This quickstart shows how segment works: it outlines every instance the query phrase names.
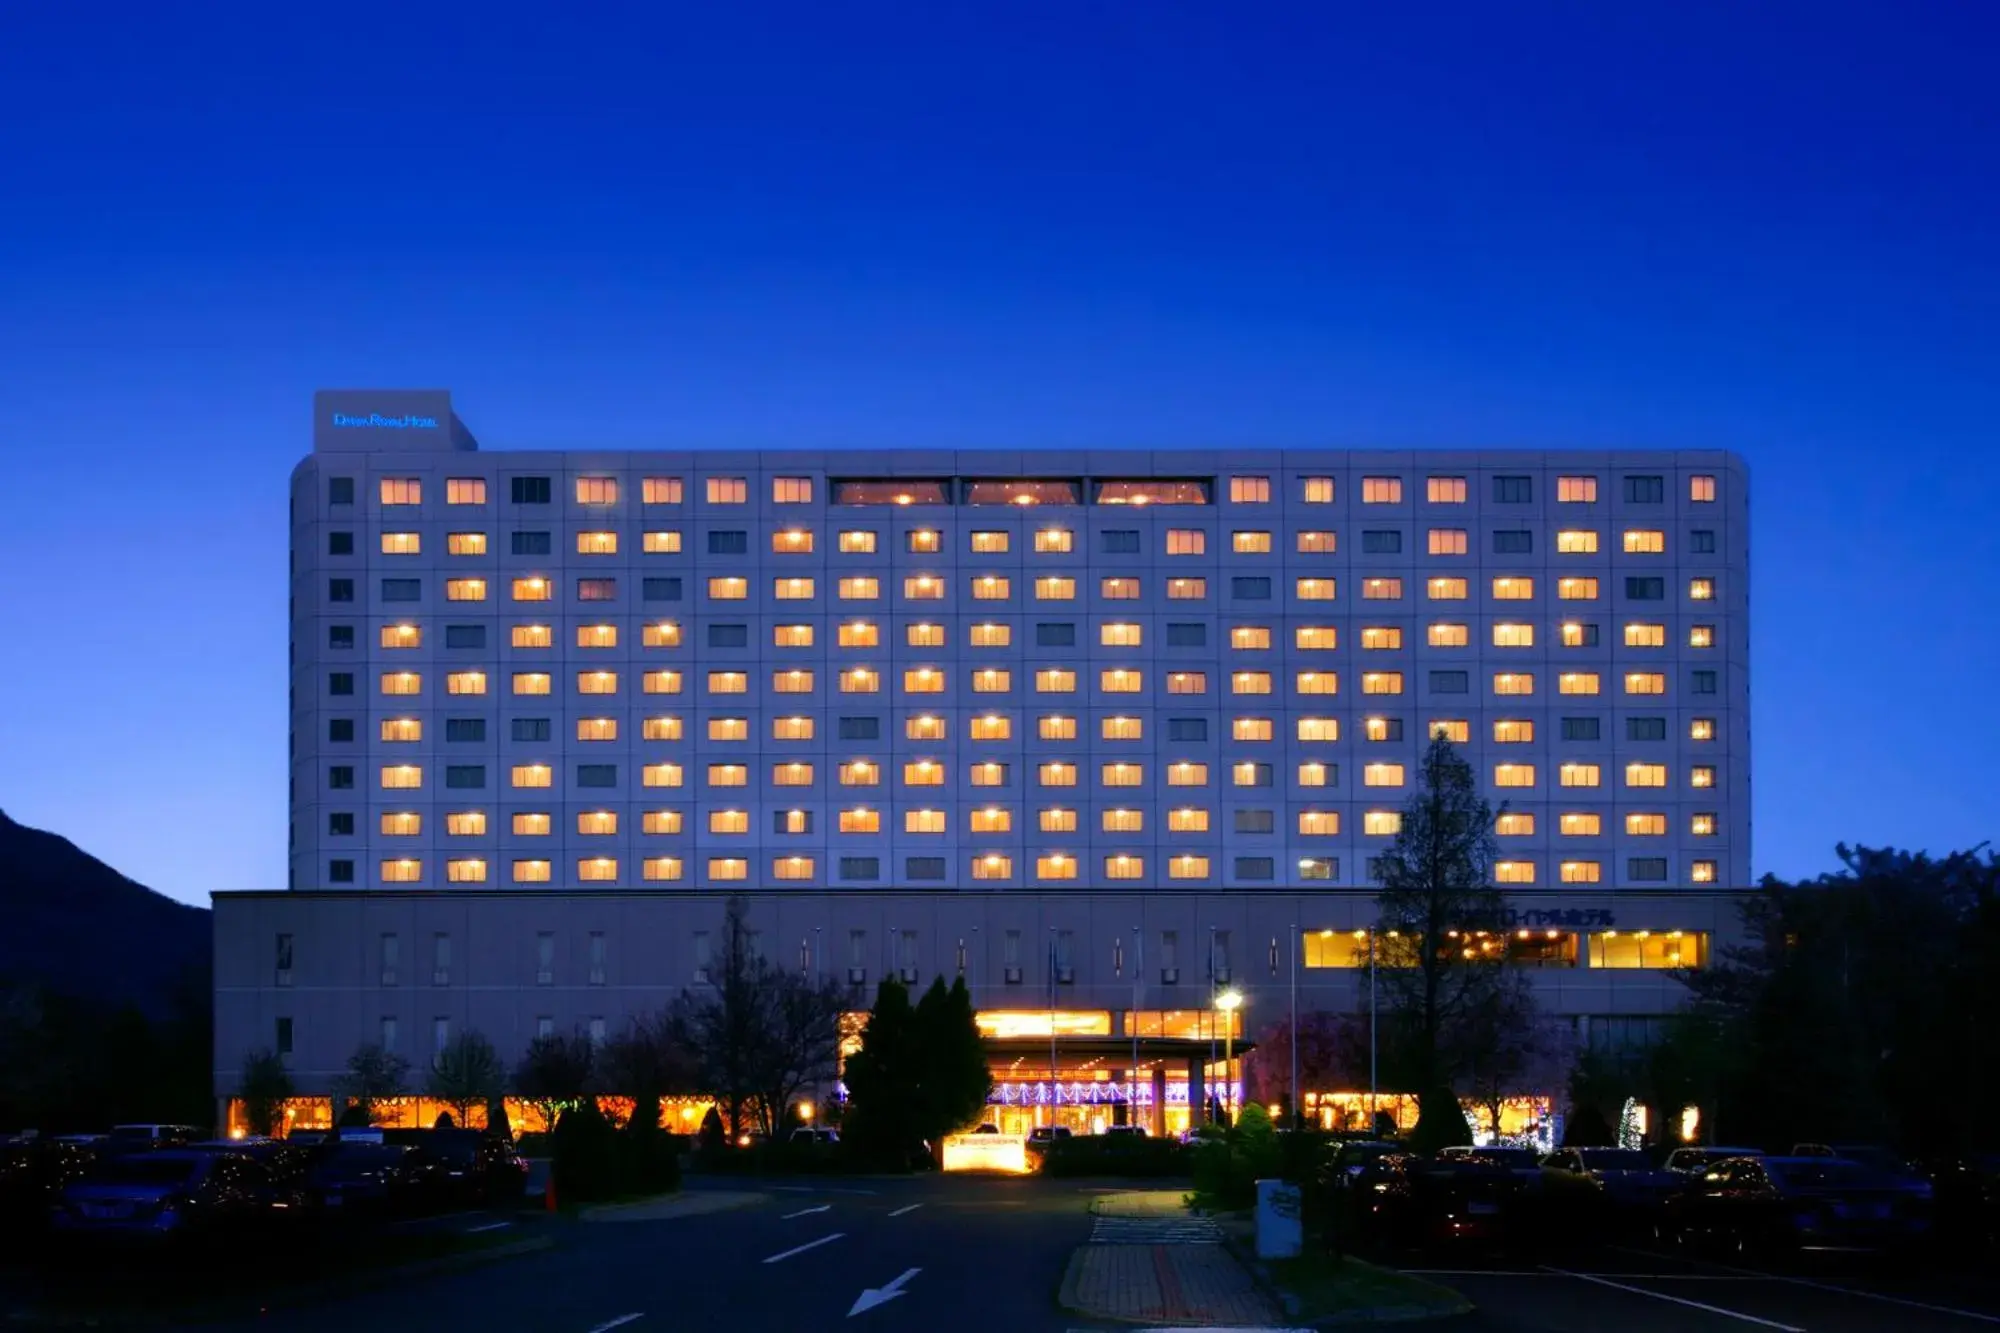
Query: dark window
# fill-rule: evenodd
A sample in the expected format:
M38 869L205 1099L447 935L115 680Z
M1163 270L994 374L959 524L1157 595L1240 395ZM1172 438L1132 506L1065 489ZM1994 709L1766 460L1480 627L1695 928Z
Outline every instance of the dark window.
M351 625L331 625L328 634L328 648L335 650L349 650L355 647L355 627Z
M1207 643L1207 624L1202 622L1169 622L1166 627L1166 644L1170 647L1181 647L1198 648L1205 647Z
M328 879L330 883L352 883L355 877L354 870L354 862L350 859L334 859L329 862Z
M906 857L905 877L910 880L941 880L945 878L945 858L937 856Z
M707 627L708 647L713 648L744 648L748 646L748 626L744 624L712 624Z
M1718 693L1718 673L1713 670L1698 669L1692 672L1691 692L1698 695L1712 695Z
M484 649L486 645L486 626L482 624L448 624L445 628L445 647L449 649Z
M1493 498L1496 503L1511 504L1532 504L1532 478L1528 476L1500 475L1493 478Z
M1169 718L1167 726L1167 736L1170 741L1181 742L1206 742L1209 735L1208 719L1199 717L1192 718Z
M1716 531L1708 529L1690 531L1690 554L1716 554L1717 548Z
M381 582L381 599L385 602L414 602L421 599L421 580L414 578L383 578Z
M710 555L748 554L747 531L739 530L714 530L707 533L707 548Z
M1275 820L1274 811L1261 809L1238 809L1233 814L1234 832L1241 833L1265 834L1274 831Z
M336 477L328 479L328 503L332 505L349 504L354 503L355 493L355 479L350 477Z
M844 856L839 858L838 875L842 881L874 881L880 879L880 861L878 857L866 856Z
M333 743L352 743L355 738L355 720L346 718L338 718L329 720L328 740Z
M486 785L486 770L484 765L449 765L446 769L446 787L450 789L484 789Z
M518 742L545 742L551 740L551 720L547 718L518 717L511 720L511 740Z
M352 696L355 692L355 675L350 672L332 672L328 678L328 694L334 696Z
M331 790L352 790L355 786L355 768L350 765L335 765L328 768L328 785Z
M276 1052L280 1057L289 1057L293 1052L294 1035L293 1020L290 1016L280 1016L275 1019L274 1041ZM290 959L286 959L287 967Z
M1600 719L1596 717L1562 717L1561 722L1561 738L1565 741L1596 741L1600 739L1601 732Z
M1402 740L1404 722L1402 718L1383 718L1375 720L1379 723L1380 735L1373 735L1364 729L1364 734L1368 739L1391 742L1398 742Z
M328 533L328 554L336 557L354 554L354 534L350 531L334 531Z
M837 731L839 739L848 740L878 740L880 733L880 718L871 716L850 716L838 718Z
M789 832L810 833L814 825L813 813L808 810L798 811L803 821L803 827L796 830L787 827L792 811L786 809L772 810L773 833L778 834L785 834Z
M522 556L551 555L553 549L551 532L524 530L513 532L510 537L512 554Z
M1267 576L1239 576L1231 578L1231 587L1232 597L1238 600L1269 600L1271 596L1272 580Z
M1561 641L1564 647L1596 647L1599 643L1599 625L1593 623L1574 623L1574 630L1566 626L1564 630L1564 636Z
M1532 532L1527 530L1497 530L1492 533L1494 554L1512 555L1531 554L1533 549Z
M677 577L647 577L642 580L642 600L648 602L670 601L675 602L682 600L682 578Z
M1101 533L1101 543L1103 554L1137 554L1141 551L1140 534L1137 530L1106 530Z
M1469 692L1469 672L1462 670L1431 670L1429 674L1429 689L1432 694L1463 694Z
M1234 859L1235 876L1239 879L1248 880L1270 880L1274 878L1275 861L1270 857L1247 857L1239 856Z
M1634 881L1664 881L1667 877L1667 862L1665 857L1631 857L1627 863L1627 879Z
M355 828L355 815L351 812L335 812L328 815L328 836L353 836Z
M445 725L445 740L449 743L483 743L486 738L486 720L482 718L447 718Z
M608 788L617 786L617 766L613 764L579 764L576 770L576 783L578 787Z
M355 600L354 581L350 578L335 578L328 581L328 601L334 603L351 603Z
M1036 624L1036 637L1037 647L1073 647L1076 642L1076 627L1074 623L1052 622L1044 622Z
M512 478L510 485L512 502L517 505L551 504L552 486L551 478L544 476L517 476Z
M1632 741L1664 741L1667 736L1667 725L1665 717L1627 717L1626 722L1627 740Z
M1379 856L1372 856L1365 859L1365 874L1368 880L1379 882L1382 878L1383 864L1383 858Z
M611 601L616 599L617 591L616 578L578 578L576 588L579 601Z
M1400 530L1364 530L1362 534L1362 549L1365 554L1399 554L1402 550L1402 534Z
M1663 600L1665 595L1665 583L1663 577L1651 576L1627 576L1625 581L1626 597L1631 600Z
M1658 504L1664 502L1664 477L1657 475L1629 475L1623 478L1624 499L1626 503L1643 504Z

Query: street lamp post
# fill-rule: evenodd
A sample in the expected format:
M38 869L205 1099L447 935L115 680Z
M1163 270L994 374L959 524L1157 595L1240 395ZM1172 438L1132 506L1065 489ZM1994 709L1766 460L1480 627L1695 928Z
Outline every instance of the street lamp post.
M1230 988L1215 997L1215 1007L1223 1016L1225 1055L1223 1075L1224 1083L1222 1094L1225 1116L1233 1122L1234 1108L1232 1095L1234 1013L1243 1004L1243 995L1238 991Z
M1290 929L1291 958L1289 976L1290 1002L1289 1032L1290 1038L1290 1081L1291 1127L1295 1131L1301 1127L1302 1094L1299 1087L1298 1024L1298 993L1297 986L1301 947L1298 925L1294 923Z

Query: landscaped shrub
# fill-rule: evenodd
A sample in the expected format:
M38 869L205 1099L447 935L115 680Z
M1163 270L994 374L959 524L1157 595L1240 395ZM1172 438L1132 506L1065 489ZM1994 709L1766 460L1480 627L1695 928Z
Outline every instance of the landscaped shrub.
M553 1171L558 1200L564 1203L584 1203L609 1197L617 1191L619 1146L617 1133L589 1098L580 1103L563 1111L552 1136Z
M1054 1140L1040 1156L1040 1169L1045 1175L1070 1177L1102 1175L1153 1178L1188 1176L1193 1166L1189 1147L1175 1140L1129 1135L1098 1135Z

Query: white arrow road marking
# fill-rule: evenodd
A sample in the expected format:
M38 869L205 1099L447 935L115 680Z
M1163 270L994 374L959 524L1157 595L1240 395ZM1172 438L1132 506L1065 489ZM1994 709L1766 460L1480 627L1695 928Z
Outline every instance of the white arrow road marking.
M772 1264L842 1238L845 1233L833 1233L816 1240L762 1259L763 1264Z
M891 1218L901 1216L922 1207L922 1203L914 1203L892 1211L887 1216Z
M808 1215L829 1212L831 1205L824 1204L818 1206L805 1209L789 1214L783 1215L780 1220L791 1220Z
M912 1267L880 1289L864 1289L848 1313L849 1318L894 1299L904 1294L904 1285L922 1270Z
M607 1333L611 1330L640 1319L644 1317L643 1312L633 1312L615 1318L598 1325L591 1329L588 1333Z

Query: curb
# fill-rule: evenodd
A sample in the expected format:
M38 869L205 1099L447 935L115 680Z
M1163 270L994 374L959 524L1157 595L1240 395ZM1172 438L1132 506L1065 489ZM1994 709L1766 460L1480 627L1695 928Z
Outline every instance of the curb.
M1402 1305L1359 1307L1306 1321L1302 1326L1317 1328L1340 1328L1378 1324L1403 1324L1457 1319L1473 1312L1477 1306L1459 1295L1459 1304L1449 1308ZM1298 1300L1277 1284L1267 1263L1255 1256L1254 1249L1246 1248L1239 1238L1224 1236L1223 1247L1246 1270L1261 1289L1274 1300L1288 1320L1301 1320Z

